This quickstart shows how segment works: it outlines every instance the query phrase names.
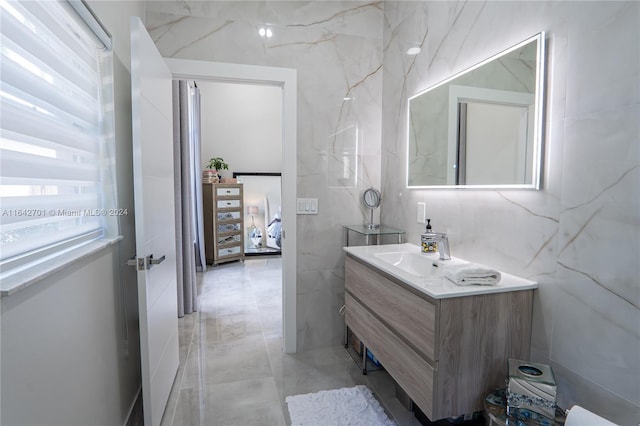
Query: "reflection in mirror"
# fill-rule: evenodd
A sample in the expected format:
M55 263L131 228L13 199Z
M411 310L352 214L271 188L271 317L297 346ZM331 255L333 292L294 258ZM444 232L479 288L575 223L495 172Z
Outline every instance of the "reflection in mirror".
M542 140L542 118L544 67L544 33L541 33L410 98L408 104L407 187L412 188L522 188L539 189Z

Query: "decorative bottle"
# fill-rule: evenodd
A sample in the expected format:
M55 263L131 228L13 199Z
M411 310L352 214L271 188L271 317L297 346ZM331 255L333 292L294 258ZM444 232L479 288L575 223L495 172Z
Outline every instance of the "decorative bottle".
M430 219L427 219L426 231L421 234L421 249L422 253L436 253L437 249L437 241L436 239L437 235L433 231L430 223Z

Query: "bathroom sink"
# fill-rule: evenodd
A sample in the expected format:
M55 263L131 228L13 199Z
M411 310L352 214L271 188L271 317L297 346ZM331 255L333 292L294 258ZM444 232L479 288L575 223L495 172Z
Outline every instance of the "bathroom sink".
M433 265L435 259L424 255L420 253L399 251L397 252L390 252L374 253L373 256L378 259L388 264L405 272L416 276L430 278L440 278L443 272Z

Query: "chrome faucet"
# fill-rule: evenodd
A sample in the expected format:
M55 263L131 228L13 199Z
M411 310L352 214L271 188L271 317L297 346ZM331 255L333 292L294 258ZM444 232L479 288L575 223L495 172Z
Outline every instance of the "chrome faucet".
M439 260L451 260L450 252L449 243L448 237L446 233L435 233L434 239L438 244L437 249L439 253Z
M448 237L446 233L438 233L432 232L432 228L430 223L431 219L426 219L427 223L425 232L421 234L421 247L422 253L433 253L437 250L439 253L439 260L451 260Z
M423 253L435 252L434 248L437 246L437 250L439 253L439 260L451 260L450 254L449 243L448 239L447 234L443 233L434 233L425 233L421 235L421 239L423 248Z

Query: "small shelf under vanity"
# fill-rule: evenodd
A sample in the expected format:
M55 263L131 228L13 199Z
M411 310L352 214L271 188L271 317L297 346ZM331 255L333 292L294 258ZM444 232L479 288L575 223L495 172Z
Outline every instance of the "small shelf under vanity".
M347 326L345 329L345 341L344 345L347 352L349 354L363 374L367 374L368 372L375 371L382 369L384 367L378 362L377 364L368 357L371 352L357 336ZM372 354L372 356L376 356Z

